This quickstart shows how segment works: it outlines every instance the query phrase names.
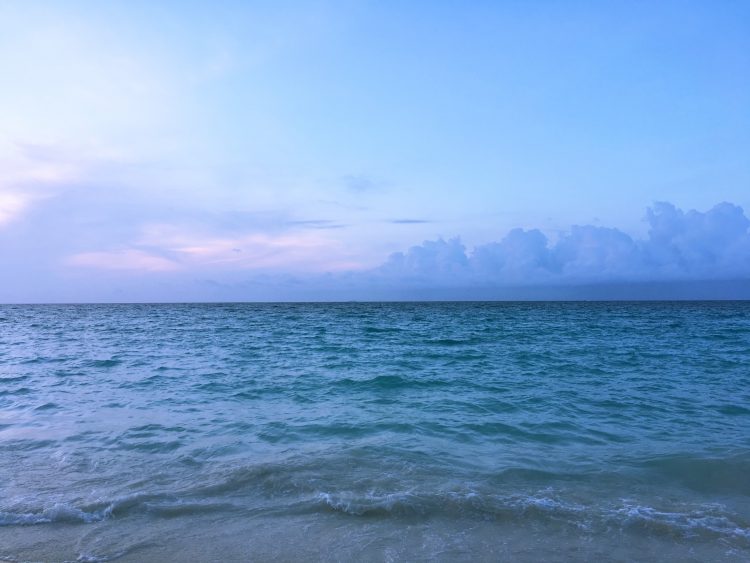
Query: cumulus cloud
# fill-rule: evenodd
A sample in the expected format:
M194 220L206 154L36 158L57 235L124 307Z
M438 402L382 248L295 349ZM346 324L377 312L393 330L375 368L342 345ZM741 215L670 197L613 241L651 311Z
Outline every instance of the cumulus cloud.
M670 203L660 202L648 209L646 219L650 225L646 239L636 239L618 229L589 225L573 226L553 242L539 230L513 229L501 241L480 245L469 251L458 239L427 241L404 252L393 253L374 273L387 280L398 279L428 285L446 286L471 284L510 285L645 281L704 280L750 278L750 222L741 207L728 203L721 203L706 212L692 210L685 213Z
M457 237L446 241L442 239L434 241L426 241L421 245L412 247L405 253L401 252L393 253L379 270L387 274L417 278L449 278L453 276L462 277L467 273L469 261L465 247Z

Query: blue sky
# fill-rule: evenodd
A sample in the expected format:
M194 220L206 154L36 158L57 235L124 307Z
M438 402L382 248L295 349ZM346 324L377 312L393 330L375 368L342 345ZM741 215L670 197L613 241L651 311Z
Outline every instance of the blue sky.
M420 288L451 287L450 298L470 297L473 287L750 278L750 249L744 210L750 207L750 6L745 2L73 2L0 2L0 301L293 299L298 296L367 298L376 284L384 298ZM653 236L655 215L672 218L670 237ZM455 266L423 266L428 259L445 262L445 247Z

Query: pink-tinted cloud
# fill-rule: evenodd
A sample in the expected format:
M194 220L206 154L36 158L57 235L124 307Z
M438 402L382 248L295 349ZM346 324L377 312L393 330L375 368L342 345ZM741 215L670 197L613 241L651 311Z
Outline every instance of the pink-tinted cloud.
M309 273L361 269L359 262L348 253L340 242L309 231L273 235L262 233L251 233L234 236L221 236L191 233L181 228L169 225L151 225L145 229L132 248L90 251L76 254L68 259L68 265L96 268L129 270L147 272L160 271L211 272L234 271L279 271L283 272L302 271Z
M108 270L119 270L143 272L159 272L174 271L180 269L180 264L168 259L135 249L120 249L118 250L80 253L72 256L66 261L71 266Z

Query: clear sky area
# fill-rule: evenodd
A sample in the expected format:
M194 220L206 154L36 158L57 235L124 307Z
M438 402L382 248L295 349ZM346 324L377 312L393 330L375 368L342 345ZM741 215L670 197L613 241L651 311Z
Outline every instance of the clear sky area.
M0 1L0 302L445 299L750 298L750 3L742 1L330 2Z

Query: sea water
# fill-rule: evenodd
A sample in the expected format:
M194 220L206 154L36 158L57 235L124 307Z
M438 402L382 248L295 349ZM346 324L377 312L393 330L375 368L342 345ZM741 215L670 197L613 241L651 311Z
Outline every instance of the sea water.
M750 561L750 303L731 302L645 303L467 303L0 305L0 559L12 561L220 561L249 560L414 561L623 561L627 560Z

